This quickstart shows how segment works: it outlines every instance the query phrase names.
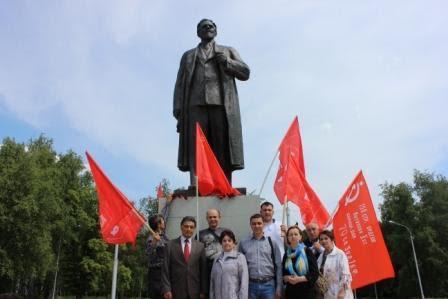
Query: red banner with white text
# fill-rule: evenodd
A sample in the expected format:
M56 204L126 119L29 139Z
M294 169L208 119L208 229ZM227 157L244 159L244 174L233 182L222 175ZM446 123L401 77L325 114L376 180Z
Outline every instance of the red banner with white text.
M339 201L338 209L333 218L333 226L336 243L337 246L345 252L348 258L349 266L352 277L352 288L356 289L383 279L395 277L394 270L390 258L374 209L366 181L361 170Z

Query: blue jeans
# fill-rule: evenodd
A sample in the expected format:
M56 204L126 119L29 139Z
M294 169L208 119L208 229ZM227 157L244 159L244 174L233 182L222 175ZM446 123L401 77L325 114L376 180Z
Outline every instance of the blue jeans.
M249 281L249 299L274 299L275 297L275 283L274 279L272 280L267 282L261 283L257 283Z

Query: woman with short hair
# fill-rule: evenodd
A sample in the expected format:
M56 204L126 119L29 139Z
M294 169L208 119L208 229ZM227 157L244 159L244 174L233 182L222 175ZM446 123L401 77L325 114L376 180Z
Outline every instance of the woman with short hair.
M324 299L350 299L354 297L350 286L352 278L350 273L348 261L346 254L341 249L337 248L334 242L334 236L332 232L328 230L325 230L319 233L319 241L325 251L319 256L318 261L319 270L324 276L328 282L328 290L324 295Z
M214 262L211 273L209 299L248 299L248 281L249 281L247 264L245 256L241 253L235 250L236 241L234 233L230 230L224 230L221 234L219 240L223 250Z

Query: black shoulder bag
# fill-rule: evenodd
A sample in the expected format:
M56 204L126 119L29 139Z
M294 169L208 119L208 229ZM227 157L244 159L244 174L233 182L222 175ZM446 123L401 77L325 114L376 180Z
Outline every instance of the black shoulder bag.
M268 239L271 250L271 258L273 263L274 271L274 275L275 287L277 287L277 266L275 260L275 256L274 249L271 237L269 236L268 235Z
M324 276L324 266L326 261L327 255L324 253L322 253L322 263L319 270L319 274L318 278L315 283L314 287L318 298L323 298L325 293L328 291L329 285L328 281L327 280Z

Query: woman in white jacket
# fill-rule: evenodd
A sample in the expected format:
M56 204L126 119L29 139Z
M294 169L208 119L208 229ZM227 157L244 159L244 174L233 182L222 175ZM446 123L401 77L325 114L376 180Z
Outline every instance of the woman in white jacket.
M319 235L319 240L325 251L319 256L317 263L320 271L328 281L329 285L328 291L324 295L324 299L350 299L354 297L350 286L352 278L350 273L348 261L346 254L340 249L335 246L333 233L328 230L324 230Z

